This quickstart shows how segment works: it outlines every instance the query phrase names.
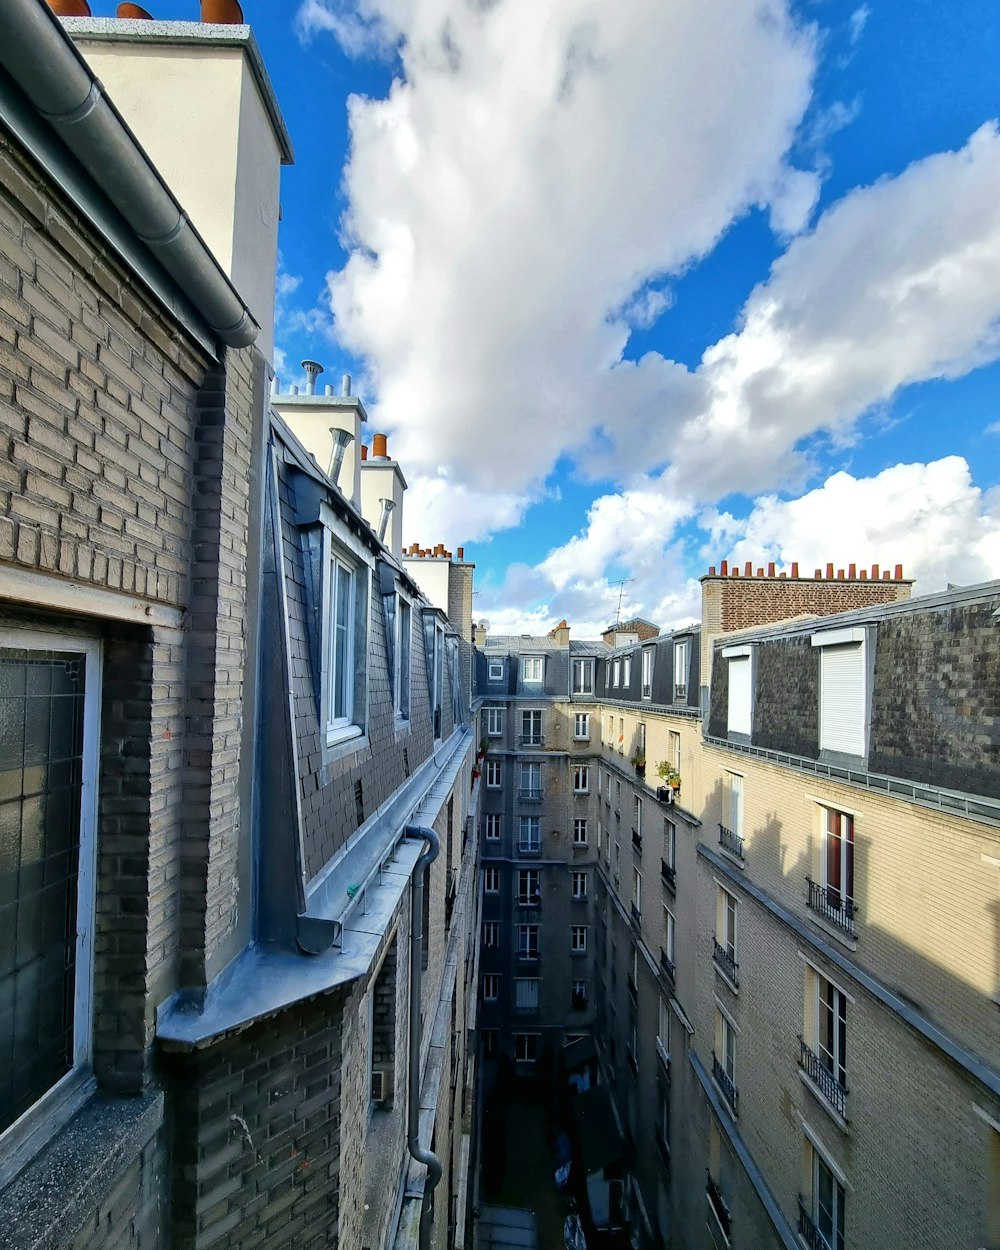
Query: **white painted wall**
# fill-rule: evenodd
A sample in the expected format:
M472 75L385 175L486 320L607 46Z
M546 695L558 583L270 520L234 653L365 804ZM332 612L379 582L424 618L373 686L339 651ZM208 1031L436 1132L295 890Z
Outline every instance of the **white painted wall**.
M362 423L366 418L361 402L357 397L311 396L280 394L271 396L271 407L283 418L306 449L314 456L321 471L326 472L330 463L333 441L329 428L334 427L348 430L354 437L346 450L338 484L343 494L361 507L361 472L360 449Z
M259 348L269 361L273 358L275 280L276 275L281 149L243 47L163 42L91 39L74 30L75 42L154 164L260 324Z
M448 609L449 571L451 562L445 557L414 557L402 561L406 570L420 588L432 605L447 613Z
M403 502L405 487L401 473L395 462L388 460L369 460L361 463L361 512L377 534L381 515L381 498L392 499L396 506L390 515L385 538L385 544L398 560L402 555Z

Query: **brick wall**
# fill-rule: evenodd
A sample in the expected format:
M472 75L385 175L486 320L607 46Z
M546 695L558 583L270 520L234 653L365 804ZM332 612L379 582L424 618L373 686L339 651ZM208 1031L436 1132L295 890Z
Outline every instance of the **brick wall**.
M151 1139L131 1161L111 1191L102 1198L93 1215L77 1233L70 1244L70 1250L158 1250L167 1243L165 1231L169 1193L169 1154L165 1132L161 1132Z
M0 418L0 560L171 604L184 602L188 574L194 402L207 362L169 325L107 252L84 230L74 214L19 155L11 140L0 137Z
M717 614L722 633L727 633L802 615L824 616L851 609L893 602L909 598L913 581L903 579L899 568L892 579L834 577L831 565L824 579L818 569L814 578L763 576L760 570L754 578L748 565L747 576L715 576L713 571L701 580L703 597L718 598ZM706 611L704 619L707 627L709 615Z
M326 995L257 1024L206 1052L170 1059L178 1134L174 1146L173 1202L175 1250L233 1250L252 1245L258 1250L324 1250L335 1243L338 1219L341 1105L341 1057L344 1040L344 995Z

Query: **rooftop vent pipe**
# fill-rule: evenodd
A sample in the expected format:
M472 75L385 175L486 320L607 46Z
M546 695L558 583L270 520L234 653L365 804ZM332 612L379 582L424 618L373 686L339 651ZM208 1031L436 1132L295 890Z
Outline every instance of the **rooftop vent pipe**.
M337 427L329 427L334 440L332 454L327 476L337 485L347 446L353 441L354 435L347 430Z
M396 506L395 502L391 499L382 497L380 501L382 508L379 524L378 533L378 538L380 542L384 542L390 514L394 510Z
M342 397L351 397L352 378L350 373L344 373L342 376Z
M316 391L316 378L325 371L321 363L308 359L302 361L302 367L305 372L307 380L305 390L305 395L315 395Z

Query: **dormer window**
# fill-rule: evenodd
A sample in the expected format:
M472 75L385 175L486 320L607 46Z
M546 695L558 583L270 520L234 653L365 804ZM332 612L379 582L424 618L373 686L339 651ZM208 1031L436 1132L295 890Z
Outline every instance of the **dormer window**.
M728 694L727 727L729 734L750 737L752 722L752 659L750 645L724 648L722 654L728 665Z
M689 643L686 639L674 643L674 702L687 702L689 658Z
M488 672L487 677L489 682L498 681L502 681L504 676L504 660L488 660Z
M522 681L526 683L542 683L544 662L543 657L539 656L526 656L521 659L521 671Z
M866 754L866 659L865 628L859 627L839 630L829 630L811 637L812 646L820 648L819 750L862 757Z
M572 663L572 693L579 694L589 694L593 692L593 672L594 660L589 659L575 659Z

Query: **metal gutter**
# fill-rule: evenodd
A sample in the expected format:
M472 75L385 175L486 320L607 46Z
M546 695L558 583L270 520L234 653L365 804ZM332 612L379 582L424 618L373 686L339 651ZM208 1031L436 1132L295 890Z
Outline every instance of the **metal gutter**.
M739 1159L765 1210L785 1250L802 1250L802 1245L780 1208L728 1110L724 1105L698 1056L692 1051L689 1056L690 1063L732 1148Z
M0 63L126 221L137 238L174 279L217 337L229 347L246 347L255 341L260 329L230 281L51 10L40 0L6 0L3 10Z

